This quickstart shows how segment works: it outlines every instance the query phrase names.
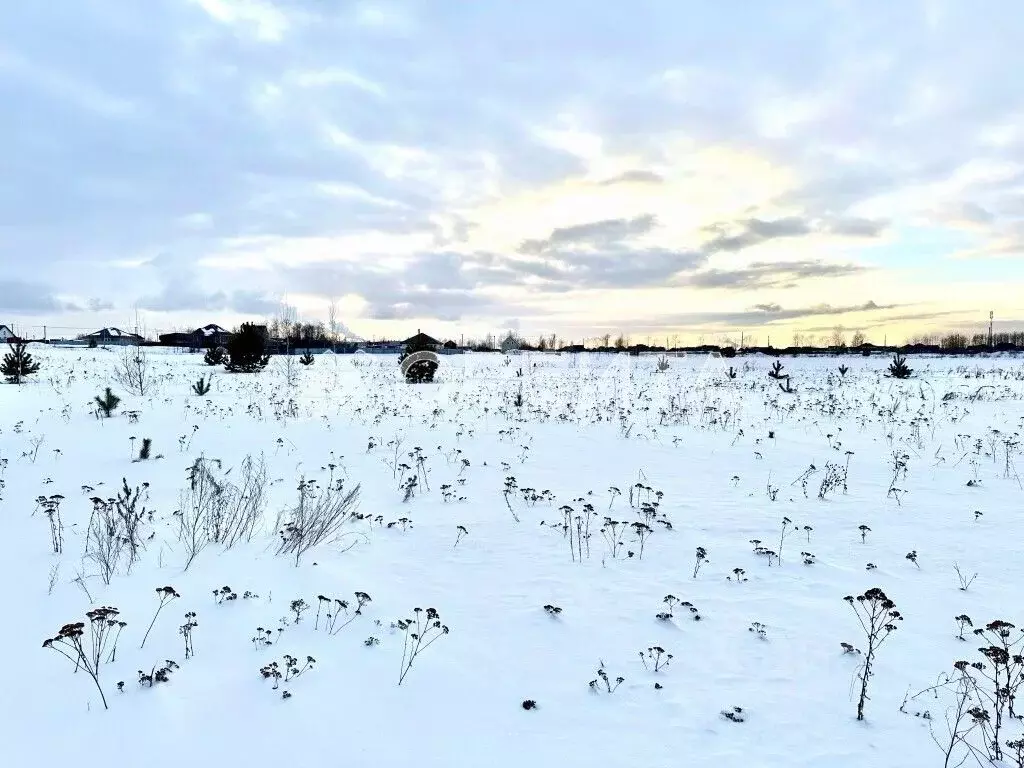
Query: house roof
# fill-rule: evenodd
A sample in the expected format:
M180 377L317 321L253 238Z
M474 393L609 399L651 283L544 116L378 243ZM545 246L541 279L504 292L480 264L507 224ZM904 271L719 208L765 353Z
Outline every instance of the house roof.
M415 344L422 344L440 346L441 342L430 336L421 332L419 332L403 342L407 346Z
M7 331L8 333L13 335L13 332L10 328L10 327L5 324L0 324L0 331Z
M95 336L101 336L113 338L141 338L139 335L119 329L115 327L108 327L85 335L86 337Z
M195 333L200 333L206 336L225 334L229 331L218 325L212 323L196 329Z

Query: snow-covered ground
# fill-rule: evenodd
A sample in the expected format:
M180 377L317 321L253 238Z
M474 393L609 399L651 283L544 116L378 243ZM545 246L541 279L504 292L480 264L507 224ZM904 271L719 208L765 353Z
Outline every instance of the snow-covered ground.
M655 357L473 354L443 358L438 384L409 386L400 381L395 357L321 355L309 369L277 358L259 375L230 374L203 365L201 356L149 351L152 380L145 396L133 395L114 379L118 350L32 349L43 370L26 385L0 385L0 527L6 544L0 563L5 620L0 718L4 766L281 766L716 766L942 766L944 730L948 691L904 699L940 681L958 659L979 660L980 638L959 639L955 616L967 614L978 628L997 618L1024 625L1024 518L1020 435L1024 418L1024 366L1019 359L910 359L914 377L904 382L884 377L887 358L783 360L796 393L785 393L767 376L771 359L672 358L661 373ZM229 548L212 541L191 560L180 532L195 506L188 471L200 457L229 497L247 456L266 462L267 498L254 535ZM298 559L276 553L307 481L306 504L359 487L358 518ZM114 606L123 622L113 662L107 645L97 675L110 711L90 677L42 641L81 620L99 606ZM863 723L855 719L861 654L842 653L844 642L866 652L868 640L845 598L880 586L905 618L878 651ZM121 487L140 490L137 563L125 542L108 585L101 573L97 517ZM398 623L436 610L444 627L399 683L407 634ZM264 679L260 670L288 655L316 663L291 680ZM110 419L98 418L93 400L108 385L123 399ZM673 658L656 673L642 662L656 646ZM336 597L349 603L332 633L324 629ZM175 662L166 682L139 684L169 660ZM192 611L194 655L187 659L182 628ZM212 392L199 397L191 385L212 372ZM136 461L144 438L152 439L151 459ZM154 619L165 585L177 592ZM50 524L59 516L62 527L56 554ZM356 616L357 591L372 598ZM1019 731L1007 717L1003 741Z

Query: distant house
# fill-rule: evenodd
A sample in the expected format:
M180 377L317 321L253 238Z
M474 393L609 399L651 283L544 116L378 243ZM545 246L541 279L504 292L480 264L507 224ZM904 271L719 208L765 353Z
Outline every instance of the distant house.
M226 346L231 335L229 331L218 325L214 324L209 324L195 330L195 334L201 337L203 343L199 346L206 347L213 347Z
M6 342L16 337L15 335L8 326L4 324L0 324L0 343Z
M436 351L442 346L442 342L422 332L419 332L403 342L404 348L412 348L418 350L423 350L427 349Z
M188 347L194 349L202 349L226 346L231 333L217 324L209 324L188 332L176 332L159 335L161 345L170 346Z
M192 347L195 339L193 332L171 332L173 333L160 334L158 338L161 345L165 346L188 347Z
M144 343L144 338L137 334L125 331L115 327L109 327L81 336L80 339L90 343L95 342L96 345L135 345Z

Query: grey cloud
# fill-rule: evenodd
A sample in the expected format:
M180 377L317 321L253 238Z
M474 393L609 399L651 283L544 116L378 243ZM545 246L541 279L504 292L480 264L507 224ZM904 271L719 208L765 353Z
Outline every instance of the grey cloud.
M704 229L715 236L703 245L704 250L712 254L722 252L738 252L769 240L810 234L812 230L806 221L798 217L788 217L769 221L753 218L729 224L720 223L711 225Z
M229 308L237 313L256 315L269 315L274 313L280 304L278 300L262 291L244 290L234 290L231 295L228 304Z
M823 229L831 234L850 237L874 238L879 236L888 228L888 222L879 220L854 217L840 217L826 223Z
M867 270L865 266L854 264L830 263L819 260L799 260L784 262L753 262L748 267L731 270L714 268L695 273L686 280L687 285L698 288L710 288L738 290L793 287L801 280L826 277L841 277L861 273Z
M114 309L114 303L98 298L90 298L86 303L86 309L91 312L102 312Z
M325 296L353 293L359 295L369 304L371 316L378 319L420 316L431 311L446 319L457 319L467 314L499 314L516 308L483 291L488 288L517 287L539 294L553 295L570 291L600 288L632 288L671 283L686 276L706 263L706 255L698 251L676 251L665 249L631 249L623 248L590 252L560 251L557 255L538 259L490 253L458 254L451 252L424 252L411 259L399 273L383 270L372 260L336 262L285 268L283 272L283 285L287 290Z
M0 280L0 310L20 314L32 314L42 312L55 312L74 311L78 309L74 304L58 300L48 287L37 282L17 280Z
M820 221L813 220L802 216L791 216L772 220L750 218L728 223L722 222L710 225L703 229L714 237L702 246L710 254L722 252L735 253L774 239L801 237L817 233L857 237L878 237L887 226L886 222L853 217L836 217Z
M472 292L461 290L435 289L407 290L399 289L383 300L370 300L367 316L372 319L408 319L416 317L430 317L445 321L456 321L468 314L485 308L492 309L495 302L488 298Z
M647 214L630 219L611 219L598 221L567 227L554 229L548 237L543 239L526 240L519 246L518 251L523 254L539 255L568 246L579 246L605 247L648 233L657 225L657 218L653 215Z
M149 261L148 265L156 274L160 288L157 293L142 297L137 303L140 309L167 312L209 312L229 310L245 314L265 315L274 311L280 304L279 300L261 291L238 289L228 292L222 289L208 290L202 284L200 271L190 260L166 254L162 254Z
M834 306L826 304L787 309L776 304L770 305L759 305L746 310L727 312L682 313L658 319L658 325L691 329L697 329L710 326L726 328L745 327L761 327L777 323L812 317L825 316L837 317L849 314L887 310L895 308L901 305L880 305L871 301L861 304L842 306ZM637 328L657 327L638 323Z

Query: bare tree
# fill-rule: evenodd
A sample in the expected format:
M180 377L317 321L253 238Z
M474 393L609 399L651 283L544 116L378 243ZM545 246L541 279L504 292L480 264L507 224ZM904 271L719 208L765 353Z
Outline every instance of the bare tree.
M332 297L328 305L328 325L332 342L336 342L337 340L339 327L338 328L337 311L337 299Z
M133 394L145 396L151 392L156 382L156 377L144 347L139 344L123 346L114 369L114 378L123 388Z

